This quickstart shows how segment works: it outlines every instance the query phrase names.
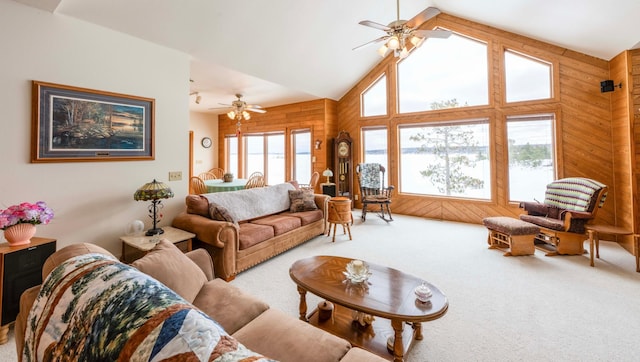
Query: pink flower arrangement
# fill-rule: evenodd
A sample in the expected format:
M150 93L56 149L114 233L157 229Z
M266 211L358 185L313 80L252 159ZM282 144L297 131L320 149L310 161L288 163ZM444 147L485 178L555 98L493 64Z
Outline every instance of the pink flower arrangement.
M0 210L0 229L4 230L11 226L22 223L39 224L48 224L52 219L54 215L52 209L47 206L45 202L39 201L33 204L25 202L18 205L14 205L4 210Z

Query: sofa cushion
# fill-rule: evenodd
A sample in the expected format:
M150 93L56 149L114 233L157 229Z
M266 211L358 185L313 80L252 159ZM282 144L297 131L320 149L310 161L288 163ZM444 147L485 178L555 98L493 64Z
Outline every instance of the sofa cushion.
M295 190L288 190L290 201L290 212L298 212L316 210L317 206L315 202L313 191L309 189L299 189Z
M543 216L535 216L523 214L519 216L520 220L528 222L544 228L561 231L564 230L564 222L559 219L547 218Z
M224 207L215 203L211 202L209 205L209 217L214 220L231 222L232 223L238 224L236 220L234 219L232 214Z
M312 223L322 219L323 217L323 212L319 209L311 211L306 211L293 213L288 211L280 214L281 215L285 215L287 216L299 218L302 226L304 226Z
M187 213L192 214L200 215L210 218L209 209L209 202L207 198L201 195L186 195L185 201L187 209Z
M349 342L284 313L284 312L271 308L231 335L248 348L280 361L302 361L307 362L338 361L352 348Z
M133 262L131 265L146 274L156 279L188 301L192 303L202 287L207 281L206 275L199 267L172 243L163 238L151 251L141 258Z
M252 224L267 225L272 227L274 231L275 236L281 235L285 233L300 227L301 225L301 220L298 218L281 214L272 215L264 217L251 221Z
M234 220L239 222L249 220L277 213L289 209L290 205L288 190L293 190L294 186L288 182L276 185L228 192L212 193L204 194L210 203L215 203L226 208L231 214Z
M228 333L232 334L268 309L268 305L255 297L244 292L235 286L221 279L215 279L206 283L196 297L193 303L198 308L218 322Z
M273 227L267 225L263 225L251 223L240 223L239 226L239 249L243 250L264 241L274 237L275 235Z

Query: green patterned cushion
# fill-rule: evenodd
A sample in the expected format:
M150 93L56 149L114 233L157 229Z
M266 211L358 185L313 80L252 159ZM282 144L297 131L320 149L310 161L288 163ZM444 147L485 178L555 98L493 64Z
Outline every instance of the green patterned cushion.
M573 177L557 180L547 185L544 204L556 207L562 209L578 211L592 211L598 201L593 199L601 189L607 186L605 184L586 178ZM606 197L606 192L599 201L598 207L601 207Z

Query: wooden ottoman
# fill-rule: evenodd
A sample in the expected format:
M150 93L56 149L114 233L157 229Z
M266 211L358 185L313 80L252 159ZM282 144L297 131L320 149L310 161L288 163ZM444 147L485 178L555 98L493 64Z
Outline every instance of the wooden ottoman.
M511 217L489 217L483 219L483 224L488 230L488 243L490 249L506 249L504 256L509 256L530 255L534 254L535 249L534 242L535 235L539 233L540 229L537 225Z

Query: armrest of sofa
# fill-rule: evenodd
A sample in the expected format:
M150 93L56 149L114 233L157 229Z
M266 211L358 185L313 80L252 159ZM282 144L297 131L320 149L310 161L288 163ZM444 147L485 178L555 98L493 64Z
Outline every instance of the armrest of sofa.
M22 361L22 351L24 344L25 333L27 324L28 315L40 291L41 285L38 285L25 290L20 297L20 305L19 312L16 318L15 325L15 341L18 361Z
M191 232L196 234L197 239L201 241L219 248L224 248L226 242L238 239L239 227L236 225L230 222L214 220L200 215L182 212L176 216L172 223L174 227Z
M184 254L191 259L203 271L208 281L215 279L214 267L212 259L209 253L205 249L201 249L201 248L190 251Z
M328 208L328 201L330 200L330 196L329 195L321 194L314 194L314 200L316 205L319 209L323 211L324 216L325 220L327 218Z

